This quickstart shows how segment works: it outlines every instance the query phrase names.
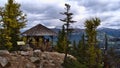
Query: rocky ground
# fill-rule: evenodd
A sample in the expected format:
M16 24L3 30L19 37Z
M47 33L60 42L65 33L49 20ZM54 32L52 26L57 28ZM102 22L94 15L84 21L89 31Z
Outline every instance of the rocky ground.
M61 64L63 63L64 55L63 53L53 52L41 52L41 50L27 51L17 51L11 52L11 53L6 50L0 50L0 68L63 68ZM69 57L75 59L73 56L69 55L68 55Z

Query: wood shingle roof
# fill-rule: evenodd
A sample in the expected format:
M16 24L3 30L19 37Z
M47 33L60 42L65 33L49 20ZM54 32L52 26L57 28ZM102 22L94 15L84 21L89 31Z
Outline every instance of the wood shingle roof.
M23 36L56 36L57 34L57 33L50 29L40 24L37 25L29 29L22 33Z

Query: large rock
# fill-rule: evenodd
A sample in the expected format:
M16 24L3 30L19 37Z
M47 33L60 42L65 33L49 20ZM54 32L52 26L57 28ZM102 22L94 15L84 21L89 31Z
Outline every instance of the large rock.
M8 68L36 68L35 64L34 64L28 59L29 58L29 56L21 56L21 55L17 55L17 56L11 56L11 58L10 58L10 64L11 66L8 67ZM7 67L6 68L7 68Z
M39 57L30 57L30 59L29 57L30 61L34 63L35 62L40 62L40 61Z
M8 54L6 55L10 54L8 50L0 50L0 55L5 55Z
M41 53L41 50L34 50L35 53Z
M40 57L42 52L40 51L42 50L34 50L33 52L33 56L36 57Z
M0 63L2 67L4 67L9 63L8 59L4 57L0 57Z
M32 56L33 54L33 52L31 51L20 51L20 55L25 56Z

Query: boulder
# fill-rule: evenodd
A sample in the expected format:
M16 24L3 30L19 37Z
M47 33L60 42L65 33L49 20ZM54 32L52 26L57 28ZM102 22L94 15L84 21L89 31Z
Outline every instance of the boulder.
M33 55L33 52L31 51L20 51L20 55L25 56L29 56Z
M34 50L35 53L41 53L41 50Z
M40 60L39 57L31 57L29 58L32 63L37 62L41 61Z
M4 57L0 57L0 63L2 67L4 67L9 63L8 59Z
M36 57L40 57L42 52L40 51L42 50L34 50L33 52L33 56Z
M8 54L6 55L10 54L8 50L0 50L0 55L5 55Z

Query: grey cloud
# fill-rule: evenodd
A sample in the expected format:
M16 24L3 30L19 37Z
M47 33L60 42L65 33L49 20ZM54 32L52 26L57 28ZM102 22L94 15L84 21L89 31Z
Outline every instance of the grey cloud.
M116 27L120 26L120 19L117 18L120 18L120 16L117 15L120 15L120 0L116 1L118 0L69 0L69 1L67 0L63 1L63 6L60 6L58 5L62 3L57 3L57 2L53 4L45 4L45 5L40 3L36 3L36 1L35 0L33 1L27 0L29 1L20 1L21 6L21 10L25 13L27 14L28 20L27 24L27 28L29 28L39 23L44 24L46 26L61 26L63 23L58 19L62 19L65 17L59 13L65 11L64 8L64 2L66 1L67 3L72 2L70 3L71 7L71 12L75 13L74 14L73 17L74 19L74 16L77 16L77 20L76 18L77 23L75 24L74 25L78 27L84 26L83 24L85 19L93 16L97 16L101 19L102 23L101 26L108 27L115 26L113 27L117 26ZM78 7L81 7L82 6L84 8L86 9L82 11L80 10L82 9L78 9ZM79 18L78 18L79 16L77 15L84 16ZM3 3L0 3L0 7L1 5ZM45 0L40 0L43 1ZM3 0L1 0L3 1L5 1ZM5 0L6 1L8 0ZM17 0L16 1L17 3ZM77 6L77 9L76 7Z
M119 24L120 20L119 22L114 22L113 24L109 24L109 26L120 26L120 22Z
M51 5L52 6L47 6L47 4L44 8L44 5L42 8L35 6L29 6L29 4L25 6L24 5L23 10L27 12L27 14L29 14L38 15L38 16L42 14L43 15L45 15L41 17L37 17L35 18L34 16L32 17L33 16L29 17L31 21L32 20L37 20L35 19L39 20L37 19L41 20L41 18L45 20L46 18L46 20L51 19L58 19L64 17L59 13L62 12L62 8L57 6ZM34 18L33 19L33 17L34 17Z
M101 14L103 16L98 17L102 20L101 21L105 22L103 21L111 21L109 20L115 17L112 15L105 16Z
M100 0L86 0L88 1L84 0L80 1L83 2L78 4L81 5L85 7L87 7L85 8L89 11L92 11L92 13L100 12L101 14L101 12L114 11L120 9L120 1L116 2L108 2L110 1L105 2L107 1L103 2L105 1L101 2Z
M65 17L59 13L61 12L64 12L63 8L64 10L64 7L60 7L56 5L45 5L45 6L41 8L38 6L29 6L29 4L25 5L27 4L24 5L24 3L22 9L27 12L28 16L28 25L30 26L27 26L28 28L32 26L33 25L40 23L45 25L46 26L58 26L59 25L60 26L64 23L61 23L59 19L61 19ZM44 16L41 16L42 15ZM39 23L36 23L37 22Z
M86 10L84 11L87 11L86 17L92 16L96 16L98 13L98 15L100 18L102 22L101 26L107 27L116 26L116 27L120 26L119 24L115 24L120 22L117 18L116 20L116 16L112 14L116 11L120 11L120 1L118 0L119 1L109 0L111 1L107 0L109 1L95 0L71 0L70 1L79 3L77 5L78 7L83 6ZM64 24L62 23L57 19L61 19L65 17L59 14L60 12L64 12L64 7L59 7L56 2L56 4L40 5L42 4L38 5L26 3L23 3L22 6L24 7L22 7L24 11L26 11L28 15L29 17L28 16L29 23L33 23L29 26L35 25L33 24L41 23L47 26L58 26ZM81 10L77 11L78 9L74 7L72 7L73 6L75 5L71 3L71 9L73 9L70 11L76 14L74 15L79 15L79 11ZM82 23L78 23L74 25L76 26L80 25L81 26L79 27L84 26L80 24L83 24L83 19L76 22L81 22L82 20ZM31 15L28 14L33 14ZM111 13L108 13L109 12Z
M31 4L27 3L29 4L23 3L22 5L22 9L27 12L30 13L35 14L39 14L44 12L45 10L46 12L46 6L42 6L42 8L40 4L40 6L36 6L35 4Z
M62 9L63 8L55 7L52 6L50 7L45 8L47 9L44 13L46 17L54 19L59 19L63 16L59 13L62 12L63 12Z

